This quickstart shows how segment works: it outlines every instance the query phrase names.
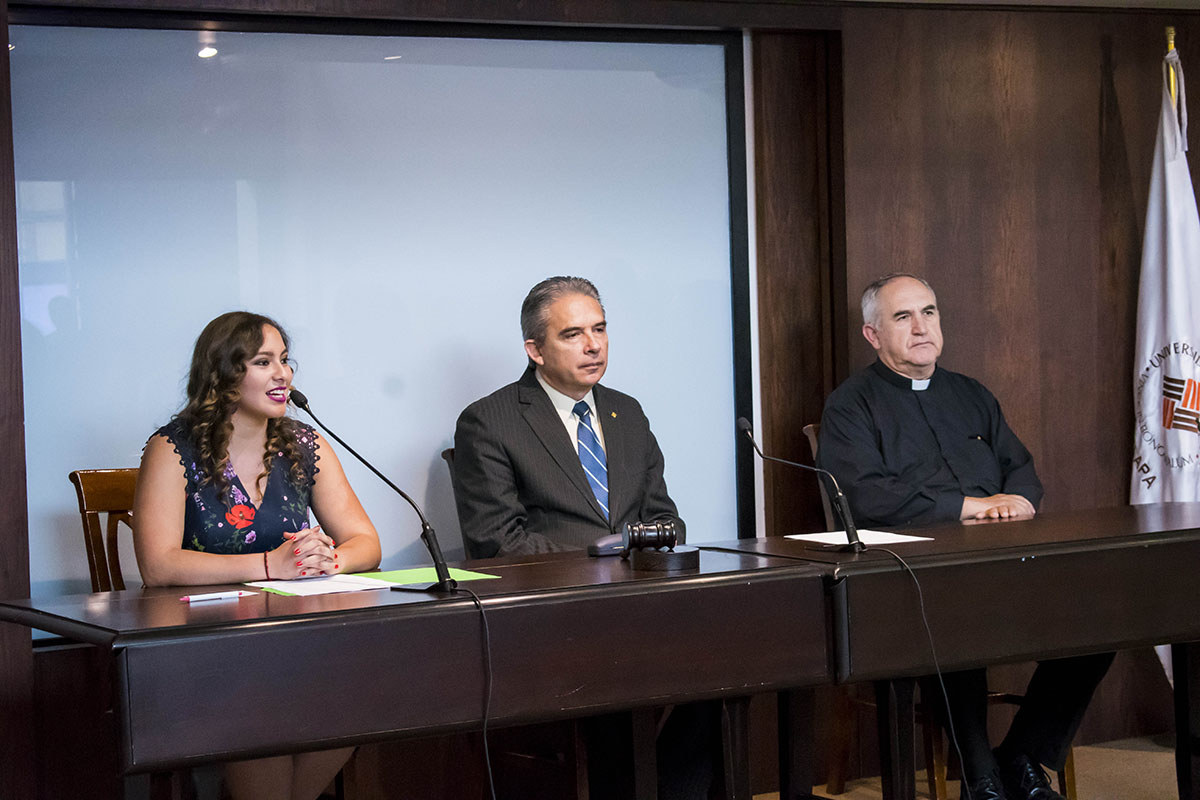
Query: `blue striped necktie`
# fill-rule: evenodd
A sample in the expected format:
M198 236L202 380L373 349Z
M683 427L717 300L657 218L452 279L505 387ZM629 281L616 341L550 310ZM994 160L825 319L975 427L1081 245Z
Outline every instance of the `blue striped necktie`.
M580 400L572 409L579 420L577 432L579 457L591 488L596 499L602 508L607 520L609 513L608 505L609 499L607 476L606 456L592 427L589 408L586 402Z

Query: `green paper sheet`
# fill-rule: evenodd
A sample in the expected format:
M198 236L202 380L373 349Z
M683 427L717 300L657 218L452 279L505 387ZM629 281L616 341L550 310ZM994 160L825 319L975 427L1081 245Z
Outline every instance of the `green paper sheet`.
M401 585L428 583L433 583L438 580L435 569L430 567L384 571L380 572L358 573L364 577L378 579ZM500 576L452 568L448 570L451 578L459 582L466 581L497 578Z

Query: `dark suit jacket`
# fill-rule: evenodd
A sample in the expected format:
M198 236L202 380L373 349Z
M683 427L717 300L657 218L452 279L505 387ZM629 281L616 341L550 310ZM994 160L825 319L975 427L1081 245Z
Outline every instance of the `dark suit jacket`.
M565 427L531 367L519 380L468 406L459 417L455 434L454 487L457 509L468 556L476 558L583 548L598 538L620 529L625 522L675 519L682 541L684 530L663 478L664 459L639 403L631 397L599 385L592 389L602 428L608 468L611 520L606 520L589 486Z

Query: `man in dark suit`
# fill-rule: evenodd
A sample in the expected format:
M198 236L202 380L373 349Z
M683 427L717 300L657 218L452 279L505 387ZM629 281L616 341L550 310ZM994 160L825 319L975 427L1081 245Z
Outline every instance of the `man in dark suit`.
M674 520L682 541L684 529L663 478L664 458L636 399L598 384L607 367L608 344L605 315L597 289L584 278L553 277L534 286L522 305L521 326L530 363L522 378L465 408L459 418L455 435L454 486L458 515L470 558L581 549L632 521Z
M480 558L579 549L633 521L673 520L682 542L684 527L664 482L664 458L636 399L598 384L607 367L608 342L604 310L596 286L581 277L552 277L533 287L522 304L521 323L529 367L519 380L470 405L460 415L455 433L454 488L460 523L469 557ZM713 779L713 750L717 737L717 705L706 703L675 707L657 739L659 800L704 800ZM604 800L629 796L628 774L616 764L628 763L628 715L609 715L588 720L584 727L588 753L590 795Z

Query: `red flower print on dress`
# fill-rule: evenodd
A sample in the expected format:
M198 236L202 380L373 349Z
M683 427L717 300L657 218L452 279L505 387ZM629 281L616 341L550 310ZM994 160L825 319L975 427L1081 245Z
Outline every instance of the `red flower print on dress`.
M236 528L240 529L252 525L256 513L254 507L243 504L239 504L232 507L225 515L227 521Z

